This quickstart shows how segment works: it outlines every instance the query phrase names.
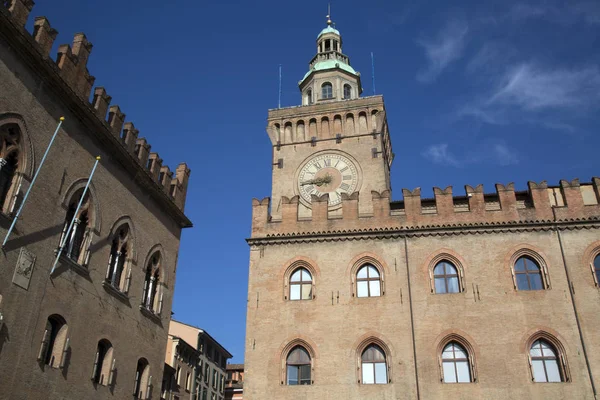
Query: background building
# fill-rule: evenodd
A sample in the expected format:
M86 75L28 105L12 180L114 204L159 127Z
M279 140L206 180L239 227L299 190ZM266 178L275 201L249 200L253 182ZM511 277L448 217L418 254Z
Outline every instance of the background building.
M227 374L225 388L225 400L239 400L243 399L243 392L244 370L244 364L227 364L226 370Z
M163 376L163 381L161 393L163 399L170 400L197 399L194 395L194 389L198 386L196 382L197 375L200 373L198 367L201 362L201 356L196 347L189 344L180 338L169 334L167 344L167 348L165 358L165 372Z
M227 360L233 356L204 330L175 320L170 320L169 335L174 342L176 337L178 343L185 343L190 346L194 346L196 352L194 356L199 358L196 367L195 378L189 390L187 389L188 385L178 384L180 394L182 387L192 395L188 397L181 397L181 399L186 398L201 400L224 400L224 394ZM172 366L175 371L175 377L177 377L178 366L181 371L180 378L194 369L190 359L177 354L185 345L180 345L171 351L167 350L167 364L173 359L171 354L176 354L175 358L180 361L173 362Z
M301 83L302 106L269 110L267 131L273 146L272 197L253 201L247 318L244 397L251 400L268 398L321 399L494 399L499 398L572 399L595 399L600 381L600 342L598 338L598 280L600 276L600 178L584 183L562 180L559 186L529 182L527 191L515 191L513 183L496 185L496 192L485 193L482 185L465 187L465 195L454 195L452 187L434 188L435 198L421 198L420 189L404 190L402 201L391 201L390 170L393 155L383 96L360 97L360 75L350 67L349 58L342 53L342 37L330 22L317 38L317 53Z
M175 282L176 265L182 228L192 226L184 211L190 169L181 163L174 172L162 164L160 155L150 152L150 146L116 105L110 106L111 98L101 86L94 89L93 102L89 102L94 80L86 66L93 46L81 32L75 35L72 45L60 45L56 62L49 55L57 32L44 17L36 17L32 34L23 29L34 4L32 0L9 0L0 3L0 233L4 238L34 174L40 172L13 232L3 249L0 266L0 356L0 397L14 399L62 398L67 399L158 398L160 381L163 373L165 347ZM39 169L40 162L61 116L65 118L43 167ZM87 194L82 196L96 156L102 156ZM56 269L50 274L60 241L66 243ZM69 226L74 216L76 221L70 231ZM74 214L81 199L82 207Z

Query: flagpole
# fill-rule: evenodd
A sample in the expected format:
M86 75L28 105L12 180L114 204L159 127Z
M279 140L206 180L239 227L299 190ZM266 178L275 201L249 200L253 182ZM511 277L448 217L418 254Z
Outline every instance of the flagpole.
M77 214L83 202L84 198L86 194L95 171L100 159L100 156L97 156L94 165L87 181L84 189L76 209L74 215L66 232L60 244L56 258L52 268L50 272L50 276L54 272L65 245L68 237L71 233L76 217L77 219Z
M54 133L44 154L30 184L22 201L17 212L13 218L11 225L6 235L2 244L2 247L4 247L11 233L14 228L22 210L27 199L30 193L45 161L51 147L54 141L65 118L61 116L59 119L60 121Z

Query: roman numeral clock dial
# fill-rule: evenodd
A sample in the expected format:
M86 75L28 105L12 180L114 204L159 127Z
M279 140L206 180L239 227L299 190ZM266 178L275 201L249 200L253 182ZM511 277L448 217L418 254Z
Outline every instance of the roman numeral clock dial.
M326 193L329 193L329 207L333 208L341 206L341 193L353 194L357 189L359 184L359 174L355 163L348 158L340 154L334 153L326 153L314 157L305 162L301 168L298 177L298 190L302 200L306 205L310 206L313 194L320 196Z

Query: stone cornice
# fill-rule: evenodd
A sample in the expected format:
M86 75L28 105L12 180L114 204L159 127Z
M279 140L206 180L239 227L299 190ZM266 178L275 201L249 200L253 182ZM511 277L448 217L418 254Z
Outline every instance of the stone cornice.
M600 217L589 217L554 221L550 220L498 222L463 224L453 224L433 226L404 226L380 228L332 231L299 232L280 234L273 234L261 237L254 237L245 239L250 246L319 242L330 242L356 240L393 239L408 237L419 237L499 233L514 232L524 232L562 230L600 229Z

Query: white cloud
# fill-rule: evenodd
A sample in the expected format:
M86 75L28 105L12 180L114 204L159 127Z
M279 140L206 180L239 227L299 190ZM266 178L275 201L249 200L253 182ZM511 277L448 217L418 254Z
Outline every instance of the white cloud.
M503 143L490 143L484 144L473 149L463 158L456 157L449 149L449 145L445 143L430 145L422 154L423 157L435 164L456 167L466 166L472 164L491 163L503 166L518 164L519 160L516 151Z
M500 143L497 143L492 146L492 153L497 163L503 166L512 165L518 163L518 158L515 151L511 149L504 144Z
M545 69L529 64L520 64L509 69L503 78L498 88L487 101L487 106L502 105L515 106L528 111L534 111L544 109L585 108L599 105L595 102L600 98L600 72L597 66L571 70L563 69Z
M508 17L514 21L518 22L529 19L543 19L547 21L564 25L571 25L583 21L591 25L600 24L600 3L597 1L574 1L572 0L567 2L555 1L551 0L537 3L519 3L512 6L509 11Z
M422 154L424 157L437 164L455 166L459 166L459 164L455 157L448 151L448 144L436 144L428 147Z
M426 58L428 62L428 66L417 74L417 80L423 83L429 83L434 81L449 64L459 59L462 55L465 46L465 42L468 29L466 22L459 20L452 20L441 30L435 38L417 41L424 49Z

